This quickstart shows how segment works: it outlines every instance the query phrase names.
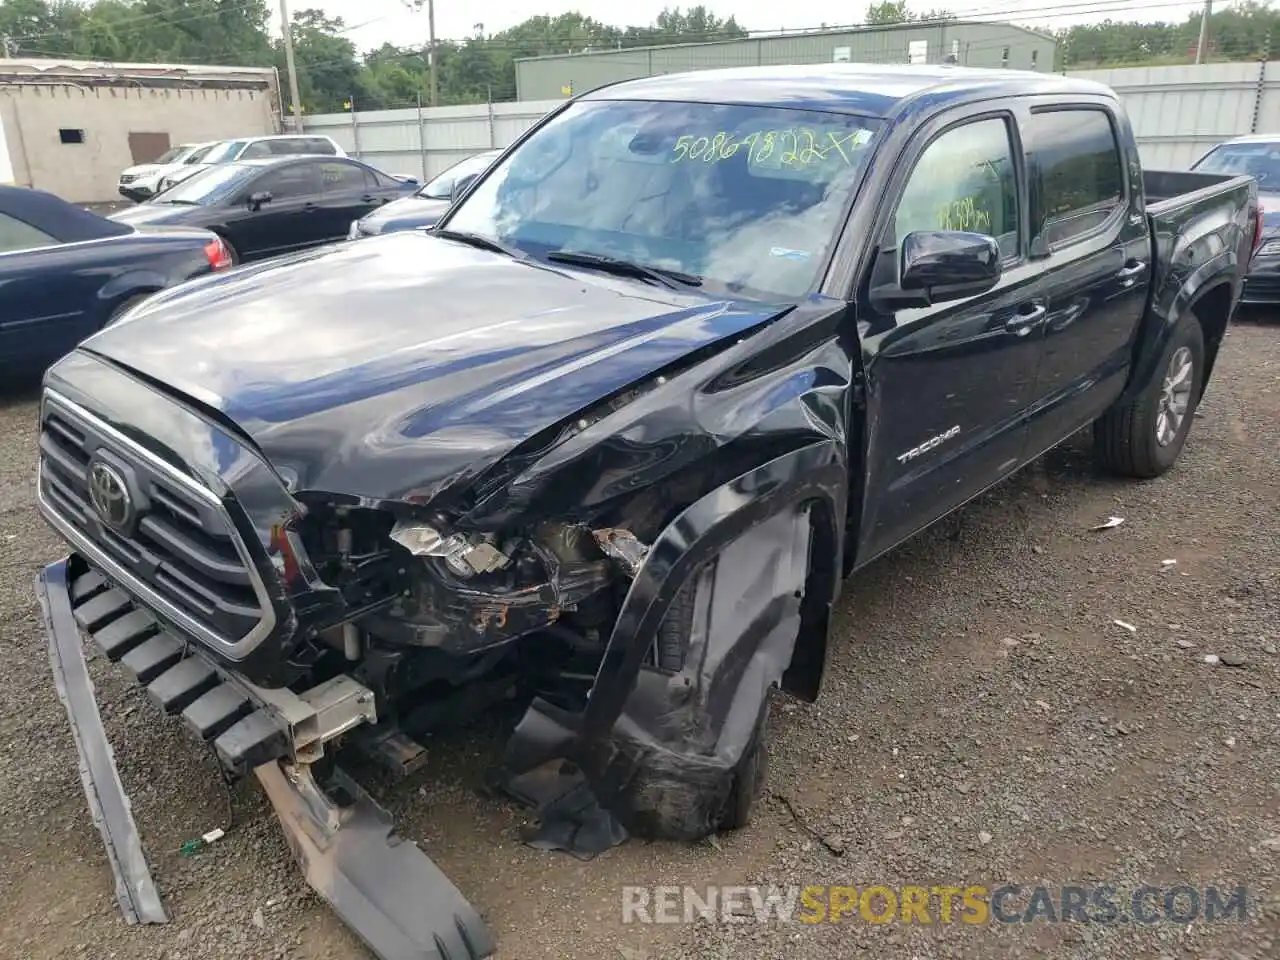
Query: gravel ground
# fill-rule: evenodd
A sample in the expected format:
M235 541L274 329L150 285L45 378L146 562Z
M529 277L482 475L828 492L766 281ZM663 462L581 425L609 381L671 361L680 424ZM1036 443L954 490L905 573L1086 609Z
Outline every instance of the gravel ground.
M522 812L476 795L480 772L501 743L496 728L433 745L429 772L377 791L399 821L491 920L503 960L548 958L925 957L1268 958L1280 957L1280 585L1280 328L1253 321L1235 324L1182 460L1170 475L1145 485L1096 477L1075 440L847 584L824 694L816 706L779 700L771 733L771 789L750 829L689 847L631 842L590 863L530 850L517 841ZM225 790L212 759L173 721L161 721L118 668L91 662L109 734L172 922L165 927L127 928L119 916L100 840L87 816L66 718L54 693L31 584L38 566L63 552L34 510L35 403L29 395L0 400L0 634L8 684L0 706L0 956L20 958L302 958L362 960L368 955L303 885L264 801L251 784ZM622 924L620 888L626 884L1002 885L1248 886L1247 922L1134 924L870 924L854 916L839 924ZM220 825L227 838L189 859L178 854L182 842ZM1127 522L1108 531L1090 529L1114 514Z

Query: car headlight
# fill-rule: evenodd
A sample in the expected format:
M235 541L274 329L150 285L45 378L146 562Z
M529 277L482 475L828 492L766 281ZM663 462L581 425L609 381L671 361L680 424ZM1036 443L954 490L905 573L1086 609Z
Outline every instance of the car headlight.
M1256 252L1255 256L1273 256L1280 255L1280 237L1265 240Z

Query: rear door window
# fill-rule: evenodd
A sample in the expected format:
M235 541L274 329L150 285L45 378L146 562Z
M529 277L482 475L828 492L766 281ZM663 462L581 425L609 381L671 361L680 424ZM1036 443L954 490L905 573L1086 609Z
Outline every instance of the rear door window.
M363 192L375 185L374 178L363 168L355 164L338 161L327 161L318 164L323 189L327 193L348 193Z
M0 213L0 253L14 252L58 245L58 241L53 237L23 221L4 213Z
M1105 224L1124 204L1124 176L1119 144L1109 115L1101 109L1080 107L1033 112L1028 125L1029 151L1032 157L1039 197L1038 209L1032 213L1043 241L1051 248L1058 248L1084 238Z

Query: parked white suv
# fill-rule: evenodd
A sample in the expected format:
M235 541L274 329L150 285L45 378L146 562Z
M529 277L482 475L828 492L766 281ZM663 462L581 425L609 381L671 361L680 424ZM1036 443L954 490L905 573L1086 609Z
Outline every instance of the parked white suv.
M120 194L128 199L141 202L158 192L160 182L165 176L202 161L219 141L201 143L181 144L172 148L150 163L134 165L122 171L118 179L118 189Z
M308 134L294 134L239 138L217 142L202 157L199 163L183 166L168 172L161 180L157 192L167 189L173 185L215 164L285 155L320 155L346 157L346 152L329 136Z

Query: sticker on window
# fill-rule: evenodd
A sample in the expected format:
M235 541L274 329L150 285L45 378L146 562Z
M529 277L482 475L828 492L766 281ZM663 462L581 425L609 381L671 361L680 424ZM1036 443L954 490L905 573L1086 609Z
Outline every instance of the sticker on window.
M794 261L806 261L810 256L810 251L775 246L770 249L770 256L776 258Z

